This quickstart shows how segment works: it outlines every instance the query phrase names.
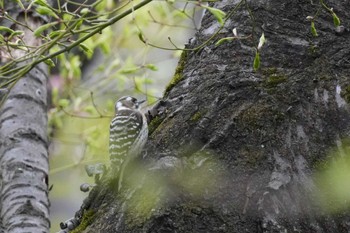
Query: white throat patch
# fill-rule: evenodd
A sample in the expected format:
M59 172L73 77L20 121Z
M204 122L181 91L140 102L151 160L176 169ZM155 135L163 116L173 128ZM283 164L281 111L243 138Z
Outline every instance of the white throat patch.
M121 102L117 102L116 107L117 108L123 107L123 104Z
M118 108L118 105L116 109L117 111L124 110L129 110L130 108L120 105Z

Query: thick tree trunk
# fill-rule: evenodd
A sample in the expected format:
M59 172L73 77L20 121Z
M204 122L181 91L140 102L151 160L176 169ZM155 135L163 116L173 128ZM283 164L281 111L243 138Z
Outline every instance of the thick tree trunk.
M48 160L47 115L47 67L43 63L34 68L17 82L11 89L1 107L0 112L0 232L49 232L50 223L49 216L48 183L48 171L49 167ZM22 14L22 10L17 1L5 2L8 12L13 18L35 30L38 26L42 25L42 21L29 12L25 20ZM5 19L2 20L1 25L24 31L23 42L28 46L35 46L40 45L41 39L34 36L32 31ZM25 52L12 49L11 54L2 47L1 56L1 61L3 64L10 60L11 56L16 59L25 56ZM3 84L4 80L0 83Z
M318 1L283 1L277 0L255 1L222 1L213 5L229 13L240 3L238 10L231 15L219 37L233 36L232 29L237 28L239 36L254 36L248 39L236 40L215 46L214 41L197 52L184 52L172 84L165 93L166 111L163 106L160 115L151 122L151 132L146 159L156 161L148 175L158 174L150 183L140 173L130 172L129 179L136 176L141 182L135 188L126 188L117 194L108 183L102 183L93 190L83 206L83 222L90 225L83 232L349 232L348 217L336 216L323 212L315 200L317 189L313 176L317 163L325 159L329 150L340 143L341 138L349 136L350 124L349 104L341 97L349 95L345 90L349 84L350 22L349 2L344 0L332 0L325 3L333 8L345 26L345 30L334 28L331 14L323 8ZM193 49L209 38L220 27L213 16L207 13L193 43L187 46ZM255 50L263 31L267 40L261 52L261 69L255 73L252 68ZM321 6L315 22L319 37L313 37L306 16L314 16Z

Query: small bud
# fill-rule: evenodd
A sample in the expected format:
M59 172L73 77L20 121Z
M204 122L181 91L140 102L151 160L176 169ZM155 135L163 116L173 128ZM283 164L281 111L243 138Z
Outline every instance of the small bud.
M232 31L235 37L237 37L238 33L237 35L237 28L234 28Z
M315 18L312 16L308 16L305 18L309 21L311 21Z
M258 50L260 50L266 41L264 34L263 32L261 36L261 38L260 36L258 47L257 46Z

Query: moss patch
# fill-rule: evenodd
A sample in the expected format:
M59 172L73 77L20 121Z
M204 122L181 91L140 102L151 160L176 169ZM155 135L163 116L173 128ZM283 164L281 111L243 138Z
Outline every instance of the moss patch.
M202 113L198 111L194 113L190 119L191 121L196 122L202 117Z
M261 72L265 78L265 80L262 84L262 86L269 89L268 92L268 93L274 90L272 89L276 87L280 84L287 81L288 80L287 76L280 71L275 67L270 67L268 68L263 68Z
M77 228L72 231L69 232L74 233L78 233L84 231L92 222L94 218L95 212L92 210L85 210L80 224Z
M248 147L240 149L239 154L241 155L244 162L253 167L257 166L257 165L264 157L263 150L262 152L261 148L255 148L252 146L248 146Z
M255 130L259 128L263 128L267 127L267 123L270 122L282 122L285 118L285 114L281 112L276 108L271 108L271 106L265 105L261 103L258 103L245 110L240 114L239 118L243 124L250 128Z
M320 50L318 46L316 45L311 44L313 45L309 46L308 51L308 55L310 55L312 57L316 57L320 55Z
M287 81L287 77L283 75L277 74L276 73L271 75L267 78L267 79L265 83L266 86L270 88L275 87L279 84Z
M272 75L277 73L277 68L275 67L268 67L266 68L262 68L261 71L263 75L268 76Z
M165 119L158 116L156 116L156 117L152 119L152 120L149 124L148 126L149 134L150 135L155 131L162 122Z
M178 83L184 78L183 75L184 66L185 66L187 59L187 53L188 53L185 49L182 53L179 61L174 75L170 82L165 89L164 95L165 95Z
M341 95L342 98L345 99L346 102L349 103L350 103L350 86L346 86L348 87L342 88Z
M242 112L239 117L243 124L245 124L248 126L255 128L259 126L259 127L263 125L262 119L265 119L262 117L266 117L269 113L269 109L265 106L262 104L257 104L243 111Z

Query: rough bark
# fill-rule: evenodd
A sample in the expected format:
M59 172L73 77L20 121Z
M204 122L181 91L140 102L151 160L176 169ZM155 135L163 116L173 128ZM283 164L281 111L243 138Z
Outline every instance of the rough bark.
M49 216L48 183L48 171L49 167L48 158L47 113L47 77L48 73L46 65L39 64L17 82L11 89L2 104L0 111L0 232L49 232L50 223ZM23 17L23 13L17 1L6 1L5 7L13 18L32 29L36 29L44 22L34 14L29 12L26 18ZM1 25L24 31L23 42L29 46L39 46L42 41L33 35L33 31L2 18ZM1 60L2 64L6 64L10 57L8 51L2 47L1 56ZM12 50L11 54L13 58L19 58L27 54L20 50ZM26 7L29 3L24 3Z
M331 15L325 9L321 10L316 22L319 37L313 37L306 17L314 15L320 6L318 1L282 1L278 0L260 1L242 2L236 13L231 15L219 37L233 36L231 30L236 27L240 36L247 36L253 33L254 37L214 46L214 41L199 51L189 52L182 57L172 83L165 94L164 100L167 104L151 123L152 130L147 148L146 161L155 161L147 175L158 177L148 183L143 176L136 175L140 181L137 187L122 190L117 194L110 183L104 181L94 189L78 214L83 216L84 232L349 232L349 218L345 212L335 216L323 211L315 200L317 189L313 176L318 163L326 158L329 150L341 142L342 138L349 136L350 124L349 104L342 98L349 94L345 91L349 84L350 63L348 59L350 55L349 10L349 2L344 0L329 0L326 4L333 8L342 21L345 30L336 32ZM202 27L188 48L194 48L209 38L220 27L213 16L207 13L202 22ZM152 197L160 198L161 202L146 210L147 216L131 210L133 204L142 210L143 203L151 198L137 198L138 194L145 195L144 189L152 193ZM261 51L262 67L255 73L252 66L258 39L263 31L268 41ZM199 194L175 178L180 174L182 180L194 179L192 185L205 181L208 188L201 187ZM229 13L240 1L221 1L213 5ZM128 175L131 180L134 175L134 170ZM135 198L140 201L136 204L131 202ZM209 177L215 177L215 182L210 181ZM161 184L159 177L167 181Z

